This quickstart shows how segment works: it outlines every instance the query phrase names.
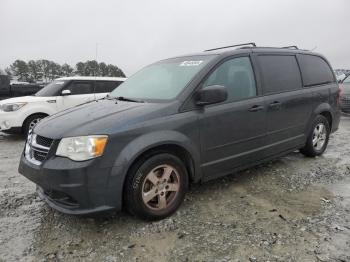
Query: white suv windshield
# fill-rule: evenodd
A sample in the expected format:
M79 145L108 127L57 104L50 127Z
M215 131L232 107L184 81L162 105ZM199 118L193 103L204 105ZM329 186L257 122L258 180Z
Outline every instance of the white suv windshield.
M35 94L35 96L44 97L57 96L62 87L69 81L65 80L67 81L58 80L56 80L51 83L47 85L42 89Z
M145 67L129 78L111 93L111 97L124 97L132 99L145 100L167 100L174 99L185 87L190 81L214 56L212 55L207 55L205 56L198 56L184 57L165 60Z

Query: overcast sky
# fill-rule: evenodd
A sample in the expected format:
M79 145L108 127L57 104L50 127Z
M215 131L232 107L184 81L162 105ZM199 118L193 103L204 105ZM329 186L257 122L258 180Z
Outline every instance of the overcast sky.
M128 76L142 67L157 60L181 54L185 54L219 46L255 41L260 46L274 46L297 45L301 48L310 49L314 48L328 58L334 68L350 68L350 0L344 0L234 0L169 0L127 0L123 1L111 0L65 0L0 0L0 67L5 68L16 59L47 59L62 63L68 63L74 66L76 62L95 59L95 47L98 42L98 61L118 65Z

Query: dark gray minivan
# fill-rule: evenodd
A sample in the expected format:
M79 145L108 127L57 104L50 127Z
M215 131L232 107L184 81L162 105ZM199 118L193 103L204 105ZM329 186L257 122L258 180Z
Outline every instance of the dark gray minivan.
M237 49L220 48L197 54L176 57L160 61L145 67L123 83L106 98L88 103L51 116L40 122L28 136L18 171L37 185L37 193L52 207L67 214L89 214L102 211L126 209L133 214L148 220L160 219L170 215L180 206L189 184L216 178L280 156L298 149L306 156L314 157L322 154L327 146L330 133L336 131L340 122L339 99L339 89L331 66L323 56L293 47L283 48L258 47L246 45Z

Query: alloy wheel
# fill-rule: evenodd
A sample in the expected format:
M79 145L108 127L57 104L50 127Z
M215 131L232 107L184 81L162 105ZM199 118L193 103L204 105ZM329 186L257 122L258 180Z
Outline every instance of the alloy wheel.
M167 165L160 165L150 171L146 176L142 186L142 199L145 205L149 208L153 210L162 210L166 208L173 203L177 196L180 188L180 177L178 172L173 166Z
M326 141L327 133L327 131L325 125L322 123L318 123L320 124L317 124L313 132L312 142L315 149L319 151L320 150L322 149Z

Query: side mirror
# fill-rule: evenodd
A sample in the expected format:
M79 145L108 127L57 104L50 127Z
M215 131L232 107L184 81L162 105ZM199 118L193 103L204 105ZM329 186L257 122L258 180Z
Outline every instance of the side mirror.
M227 99L228 95L226 87L218 85L213 85L211 86L207 86L200 90L197 94L197 99L196 104L199 105L205 105L223 102Z
M69 90L63 90L61 93L62 96L66 96L71 95L71 91Z

